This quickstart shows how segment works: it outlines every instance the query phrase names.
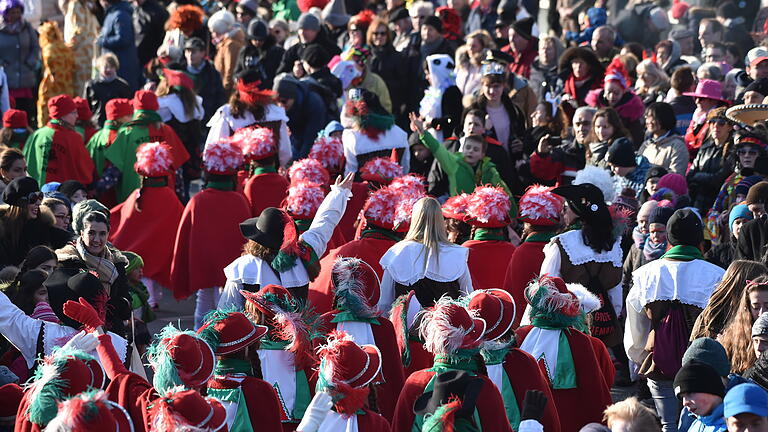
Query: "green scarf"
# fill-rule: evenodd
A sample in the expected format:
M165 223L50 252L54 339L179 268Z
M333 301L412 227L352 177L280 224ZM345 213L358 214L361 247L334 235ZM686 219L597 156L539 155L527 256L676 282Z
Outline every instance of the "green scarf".
M255 166L252 170L252 175L255 176L263 174L272 173L277 173L276 169L272 166Z
M703 255L699 249L693 246L683 245L677 245L669 249L665 254L661 256L662 259L666 259L682 261L691 261L697 259L704 259Z
M155 123L162 123L162 119L159 114L155 111L151 110L136 110L131 121L126 124L131 125L140 125L144 126Z
M428 370L438 373L442 373L448 370L462 370L476 374L479 368L478 361L474 358L474 354L478 353L480 350L465 350L466 354L460 354L453 356L435 356L433 367Z
M96 169L96 173L101 177L105 163L105 149L108 148L110 132L119 130L120 127L115 120L106 120L102 129L98 130L90 139L86 144L86 148L90 155L94 163Z
M223 180L221 181L209 181L204 184L204 189L212 189L224 191L233 191L236 189L234 180Z
M214 372L215 375L242 374L249 376L254 376L252 365L249 361L241 359L231 358L221 358L217 363Z
M260 343L260 349L267 350L283 350L291 343L288 341L274 341L270 339L262 339Z
M247 405L248 401L243 394L242 388L239 386L235 389L224 389L208 388L207 394L220 400L237 404L237 410L230 430L236 431L253 432L252 424ZM249 376L253 376L251 364L248 361L239 359L220 359L217 364L214 371L214 375L230 375L239 374Z
M506 241L503 232L504 228L476 228L473 235L473 240L487 241L489 240L502 241Z
M393 231L380 228L377 228L372 226L368 226L367 228L363 230L361 234L361 238L368 238L389 239L399 243L403 238Z
M558 324L549 327L544 319L538 318L534 318L532 321L533 326L544 329L553 330L561 330L558 339L558 356L555 368L555 376L550 379L553 389L571 389L577 387L577 380L575 367L572 352L568 341L566 332L571 330ZM547 361L545 357L543 360L546 365Z
M312 219L297 219L295 218L294 220L296 227L298 233L301 234L305 232L310 228L312 221Z
M525 242L538 242L547 243L556 235L556 232L535 232L526 237Z
M289 414L293 420L299 421L303 416L311 400L309 386L305 371L302 369L296 371L296 393L293 412ZM267 339L263 339L260 345L260 349L269 350L285 350L290 343L289 341L274 341ZM279 388L276 389L279 395Z
M136 149L142 144L150 142L149 126L150 122L142 118L137 119L136 113L133 120L120 128L112 145L104 148L103 153L104 157L112 163L121 173L121 178L116 188L118 202L124 201L130 194L133 191L141 186L141 181L140 176L136 172L134 166L136 162Z
M381 325L377 318L370 318L358 317L350 311L343 310L337 313L331 321L332 323L349 322L362 322L367 323L373 325Z
M518 430L520 422L520 412L515 394L508 375L506 371L503 367L503 361L511 348L507 347L502 349L492 350L480 350L487 366L501 365L502 369L502 381L500 390L504 403L508 419L513 430Z

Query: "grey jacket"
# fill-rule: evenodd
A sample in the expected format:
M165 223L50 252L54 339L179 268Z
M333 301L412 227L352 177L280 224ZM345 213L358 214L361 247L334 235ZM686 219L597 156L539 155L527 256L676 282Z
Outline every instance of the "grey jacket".
M38 41L38 33L25 21L19 33L11 33L6 29L5 25L0 25L0 62L4 68L7 78L9 89L34 88L36 83L36 69L38 68L40 56L40 49Z

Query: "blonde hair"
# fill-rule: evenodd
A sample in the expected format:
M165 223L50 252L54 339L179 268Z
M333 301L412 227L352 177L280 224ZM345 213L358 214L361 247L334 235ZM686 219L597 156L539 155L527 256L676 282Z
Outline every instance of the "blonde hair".
M605 409L603 419L610 429L614 420L624 420L628 425L627 432L656 432L661 430L654 413L648 408L641 404L635 396L629 398L609 406Z
M118 59L116 55L110 52L106 52L108 53L103 54L96 59L97 68L101 69L105 65L110 65L115 69L119 69L120 64Z
M439 261L439 248L441 244L450 244L448 238L440 203L435 199L431 197L425 197L418 200L413 207L413 212L411 218L411 225L405 237L405 241L414 241L423 244L428 252L425 256L425 261L430 253L434 254Z
M644 93L650 91L655 88L663 88L669 86L669 79L665 72L659 67L657 63L650 59L645 59L638 64L636 68L638 79L635 85L635 87L638 93ZM643 80L642 75L645 71L656 78L654 83L648 83Z

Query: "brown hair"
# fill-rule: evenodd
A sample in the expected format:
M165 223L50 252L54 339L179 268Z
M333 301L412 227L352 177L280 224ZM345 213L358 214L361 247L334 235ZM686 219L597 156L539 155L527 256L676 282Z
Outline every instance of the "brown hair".
M386 43L388 44L392 42L392 34L385 20L378 16L375 16L368 27L366 33L366 41L368 45L373 46L373 35L379 27L384 27L386 31Z
M597 110L592 120L592 127L589 135L587 141L589 143L599 142L599 139L596 134L595 129L595 125L598 118L603 117L614 127L614 134L611 138L611 142L618 138L630 136L623 124L616 110L610 107L605 107ZM591 159L592 155L589 145L585 145L585 150L587 159Z
M182 103L185 114L189 117L193 117L194 115L195 108L197 104L196 94L193 89L181 86L172 87L168 85L168 81L166 79L162 79L159 84L155 93L159 97L165 96L171 94L176 94Z
M250 111L254 117L254 119L258 121L263 120L266 112L265 107L261 105L248 105L241 101L239 96L239 92L235 89L232 93L228 102L232 116L236 118L240 118L244 116L245 111Z
M736 307L740 302L747 281L768 273L768 268L760 262L744 260L735 260L728 267L720 282L713 291L707 305L698 317L693 327L690 338L691 341L701 337L717 338L728 323L732 321L736 312Z
M735 373L740 374L752 367L757 359L751 345L751 333L753 321L749 296L752 292L768 290L765 284L768 283L768 277L764 274L754 279L753 281L741 290L741 298L732 320L726 323L725 330L719 340L725 349L728 356L731 360L731 371Z
M0 169L7 171L9 171L15 162L19 160L23 160L24 158L22 151L16 148L10 148L10 147L2 150L0 154Z
M480 135L470 135L465 137L465 142L468 141L472 141L479 142L481 145L481 149L482 147L483 154L487 154L487 148L488 144L484 137Z
M670 80L671 86L674 89L679 93L686 92L690 91L693 86L695 82L695 78L691 68L687 67L680 67L673 72Z

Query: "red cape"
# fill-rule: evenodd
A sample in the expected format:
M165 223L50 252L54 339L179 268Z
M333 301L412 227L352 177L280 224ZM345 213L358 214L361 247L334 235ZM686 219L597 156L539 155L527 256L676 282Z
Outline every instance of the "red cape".
M391 421L393 417L397 400L405 379L403 373L402 363L396 340L392 323L386 318L378 317L379 325L370 325L374 337L375 343L382 355L382 374L385 382L377 386L377 402L379 411L386 419ZM328 334L337 328L337 323L330 322L339 311L335 310L322 315L321 319L323 324L322 333Z
M48 126L55 130L47 160L45 182L63 182L69 180L76 180L84 185L90 184L93 180L94 166L93 162L88 152L85 147L82 136L78 132L56 124L49 123Z
M240 382L233 380L229 380L223 377L214 377L209 380L207 384L208 388L225 389L235 389L239 387L242 389L242 395L246 402L252 427L254 431L274 432L279 432L283 431L283 426L280 420L280 407L277 394L273 386L263 380L249 376L244 376Z
M515 396L518 408L522 414L524 397L528 390L538 390L543 392L547 397L549 401L553 401L553 397L546 378L542 373L536 360L529 354L517 348L512 348L504 359L503 366L510 380ZM557 409L554 403L547 403L541 422L546 432L559 432L561 429Z
M358 428L358 432L390 432L391 428L389 422L381 415L363 407L364 415L357 414Z
M532 279L538 277L544 257L543 249L547 242L523 242L514 252L507 267L503 285L503 289L508 292L513 296L516 306L517 311L513 325L514 328L518 327L522 318L526 305L526 301L524 295L525 288Z
M170 286L170 270L173 257L175 237L184 208L178 199L174 191L168 187L146 187L141 190L134 191L124 202L114 207L111 211L111 224L112 228L109 240L120 250L131 251L141 256L144 262L144 276L153 279L165 287ZM134 206L140 193L140 211Z
M468 262L468 266L472 279L474 290L497 288L502 288L504 281L504 272L515 250L515 246L506 241L492 240L470 240L463 243L463 246L469 249Z
M577 432L585 425L592 422L602 423L604 409L612 403L610 389L606 384L600 364L595 354L591 337L572 328L566 333L571 350L577 377L577 387L572 389L552 389L552 393L559 416L562 432ZM518 344L522 343L533 326L526 326L518 329L516 333ZM546 377L547 375L545 366L540 362L541 373Z
M603 342L599 339L590 335L590 339L599 365L608 388L610 389L613 385L615 377L615 366L611 358L607 348Z
M480 418L479 430L486 432L508 432L512 430L507 418L502 397L491 380L487 376L477 375L484 383L476 402L476 409ZM392 432L411 432L415 419L415 415L413 411L415 401L424 393L424 389L435 374L435 372L427 370L422 370L416 372L407 378L397 403L395 414L392 424Z
M347 203L345 212L336 228L335 233L340 233L341 237L347 241L352 241L355 237L356 228L355 225L369 195L369 186L367 182L353 183L352 189L352 196Z
M265 208L271 207L280 208L283 200L287 197L289 184L288 180L283 176L277 173L266 173L253 176L245 182L244 193L248 201L253 217L258 217Z
M14 432L39 432L43 430L37 425L30 422L27 412L29 407L31 390L26 390L18 408L15 421Z
M245 240L239 229L239 224L252 216L244 194L234 191L224 191L208 188L195 195L184 209L175 240L174 255L171 270L171 285L176 299L185 299L200 289L223 286L225 279L223 269L241 254Z
M318 313L325 313L333 309L333 293L331 283L331 276L333 265L337 257L358 257L370 265L381 279L383 272L379 262L385 252L397 242L387 238L381 238L365 237L345 244L335 249L330 250L326 256L320 260L321 268L318 276L309 286L308 301Z

